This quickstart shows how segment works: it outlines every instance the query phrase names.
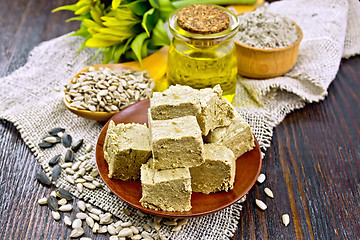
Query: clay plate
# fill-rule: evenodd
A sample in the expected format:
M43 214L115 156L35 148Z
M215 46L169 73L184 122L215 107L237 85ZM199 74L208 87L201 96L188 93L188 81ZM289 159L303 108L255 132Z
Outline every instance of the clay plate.
M239 157L236 162L236 174L233 191L225 192L221 192L209 194L193 193L191 198L192 210L185 212L170 212L154 210L142 207L139 201L141 197L141 185L140 180L136 181L122 181L108 178L108 165L104 159L103 150L104 141L109 122L107 122L100 133L96 147L96 161L99 172L103 180L111 190L115 194L128 204L137 209L146 213L166 217L192 217L204 215L216 212L229 206L237 201L245 195L255 183L260 171L262 161L258 142L255 140L256 145L254 149ZM147 123L147 110L149 107L149 100L144 100L125 108L111 118L115 123Z

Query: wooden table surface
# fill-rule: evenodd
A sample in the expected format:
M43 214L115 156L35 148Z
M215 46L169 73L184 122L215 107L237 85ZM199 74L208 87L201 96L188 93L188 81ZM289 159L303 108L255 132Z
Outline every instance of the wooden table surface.
M304 108L289 114L281 124L275 128L272 143L264 158L262 172L266 173L267 179L262 185L256 184L249 193L236 234L237 239L360 239L360 84L360 56L341 61L340 68L336 78L329 88L329 96L320 103L307 104ZM34 176L40 167L13 124L0 119L0 227L0 239L69 239L70 229L64 226L63 222L55 222L46 207L40 207L36 202L39 197L50 194L51 189L36 185ZM69 32L78 28L79 23L64 23L64 20L72 16L70 12L51 14L51 10L58 6L75 2L68 0L49 1L43 0L0 0L0 77L5 76L25 64L30 50L39 43ZM256 198L265 200L268 206L266 211L259 210L254 203ZM286 228L281 221L281 216L284 212L290 214L290 224ZM266 198L262 190L268 186L274 193L275 199ZM95 239L108 239L108 235L93 235L87 231L86 235Z

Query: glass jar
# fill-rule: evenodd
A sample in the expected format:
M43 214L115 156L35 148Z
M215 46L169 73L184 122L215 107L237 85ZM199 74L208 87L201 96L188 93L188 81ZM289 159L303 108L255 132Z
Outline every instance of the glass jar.
M216 6L225 12L229 17L229 24L225 30L217 33L202 34L189 32L180 27L178 20L178 15L181 9L176 10L169 18L169 26L173 37L170 45L168 57L168 80L170 84L176 84L187 85L197 89L204 88L213 87L219 83L223 91L223 95L231 102L235 94L237 78L237 56L233 38L238 30L239 24L237 16L225 8Z

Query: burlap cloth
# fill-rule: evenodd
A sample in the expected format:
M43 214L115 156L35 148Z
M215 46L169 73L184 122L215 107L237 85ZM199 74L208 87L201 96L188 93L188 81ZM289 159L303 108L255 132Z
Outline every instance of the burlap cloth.
M285 76L261 81L244 79L239 77L236 96L233 103L249 123L264 152L270 144L273 128L283 120L287 113L295 109L303 107L305 103L321 101L327 94L327 88L336 75L342 57L348 57L360 53L360 4L358 0L336 0L330 1L295 0L277 2L269 5L267 10L278 13L293 19L303 29L304 37L300 47L300 52L298 61L294 68ZM102 126L97 122L81 118L68 111L62 101L63 93L54 91L54 87L61 87L72 78L75 73L86 66L101 62L101 55L94 59L95 49L85 49L79 55L74 54L81 45L82 39L77 37L66 38L63 36L43 43L32 50L26 65L17 70L10 75L0 80L0 117L14 123L25 142L34 153L41 166L49 173L50 169L48 165L49 159L58 153L65 154L65 147L58 145L51 149L41 150L38 146L42 136L50 129L54 127L63 127L76 139L84 138L85 142L95 145ZM207 216L190 219L189 223L178 233L171 232L170 227L162 226L160 230L160 234L170 239L226 239L231 238L236 230L241 211L241 206L239 202L221 211ZM147 222L147 218L140 218L133 209L105 189L87 190L82 193L77 193L76 188L65 181L65 175L64 170L56 185L71 189L72 193L79 199L83 199L117 216L123 220L131 220L137 227ZM128 208L134 213L129 217L122 212L122 208ZM85 154L83 149L76 156Z

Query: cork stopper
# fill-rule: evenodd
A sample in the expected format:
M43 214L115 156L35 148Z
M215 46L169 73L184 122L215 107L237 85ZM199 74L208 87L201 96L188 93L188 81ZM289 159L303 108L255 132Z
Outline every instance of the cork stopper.
M178 23L181 28L187 31L193 33L204 34L211 34L220 32L228 28L230 23L230 19L227 13L224 10L212 5L196 4L194 5L190 5L182 9L178 14Z

